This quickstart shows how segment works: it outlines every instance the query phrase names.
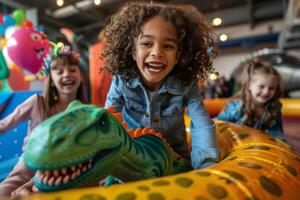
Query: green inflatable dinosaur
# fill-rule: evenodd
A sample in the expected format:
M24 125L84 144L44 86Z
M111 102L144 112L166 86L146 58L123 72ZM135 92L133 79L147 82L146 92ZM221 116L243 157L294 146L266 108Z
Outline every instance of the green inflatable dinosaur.
M35 184L40 191L53 191L76 187L88 186L97 184L100 180L109 175L119 178L125 182L169 175L191 170L192 168L186 160L177 155L165 141L159 137L155 131L147 129L139 130L135 132L127 131L116 117L107 110L93 105L82 104L77 101L73 101L65 111L46 120L33 130L25 150L24 156L25 164L32 170L37 170L34 180Z

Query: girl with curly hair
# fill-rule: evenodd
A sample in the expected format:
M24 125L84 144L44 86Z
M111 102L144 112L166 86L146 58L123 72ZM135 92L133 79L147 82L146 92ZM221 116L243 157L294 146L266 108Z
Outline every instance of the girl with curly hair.
M281 77L277 70L275 69L269 64L257 59L252 59L247 64L247 78L243 85L241 90L227 104L224 110L219 115L217 119L249 126L264 131L277 138L285 140L283 132L281 114L281 108L282 106L279 100L282 94L282 84Z
M176 5L152 3L129 3L122 7L111 19L105 30L104 35L106 42L106 46L102 55L106 61L105 68L114 74L111 86L106 101L106 107L113 105L117 111L122 112L123 118L128 124L128 128L148 127L162 133L173 149L180 155L191 161L194 168L201 168L209 166L217 162L219 155L215 138L215 126L204 107L197 85L198 79L205 80L210 73L214 72L212 65L212 59L215 55L215 36L196 8L190 5ZM190 128L192 139L191 145L192 149L191 154L188 149L184 119L185 108L188 108L188 112L192 120Z

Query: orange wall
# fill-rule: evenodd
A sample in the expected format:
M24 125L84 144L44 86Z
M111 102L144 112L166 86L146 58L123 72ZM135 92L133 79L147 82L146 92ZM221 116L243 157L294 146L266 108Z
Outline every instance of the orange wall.
M98 105L102 107L104 106L107 94L108 91L110 86L111 80L111 74L105 71L104 71L103 67L104 65L104 61L100 59L100 55L102 50L104 46L103 42L98 42L90 47L89 51L90 57L90 70L89 74L90 78L91 98L91 103L94 104Z

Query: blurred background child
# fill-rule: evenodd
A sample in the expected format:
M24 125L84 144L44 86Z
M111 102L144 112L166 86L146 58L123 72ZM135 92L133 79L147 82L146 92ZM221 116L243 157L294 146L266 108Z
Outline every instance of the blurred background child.
M242 87L239 93L229 100L225 108L219 115L217 119L249 126L264 131L277 138L285 140L285 137L283 133L281 111L282 106L279 100L282 94L283 89L282 88L281 75L271 65L258 59L250 60L247 67L247 78Z

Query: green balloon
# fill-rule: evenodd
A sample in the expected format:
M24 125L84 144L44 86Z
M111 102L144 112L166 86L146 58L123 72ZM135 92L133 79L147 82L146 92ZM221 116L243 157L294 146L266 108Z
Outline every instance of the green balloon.
M25 19L25 14L24 10L20 9L16 9L13 13L12 16L15 21L15 22L17 25L21 25L22 23Z
M0 52L0 80L2 80L8 78L9 74L9 71L5 60L1 49Z

